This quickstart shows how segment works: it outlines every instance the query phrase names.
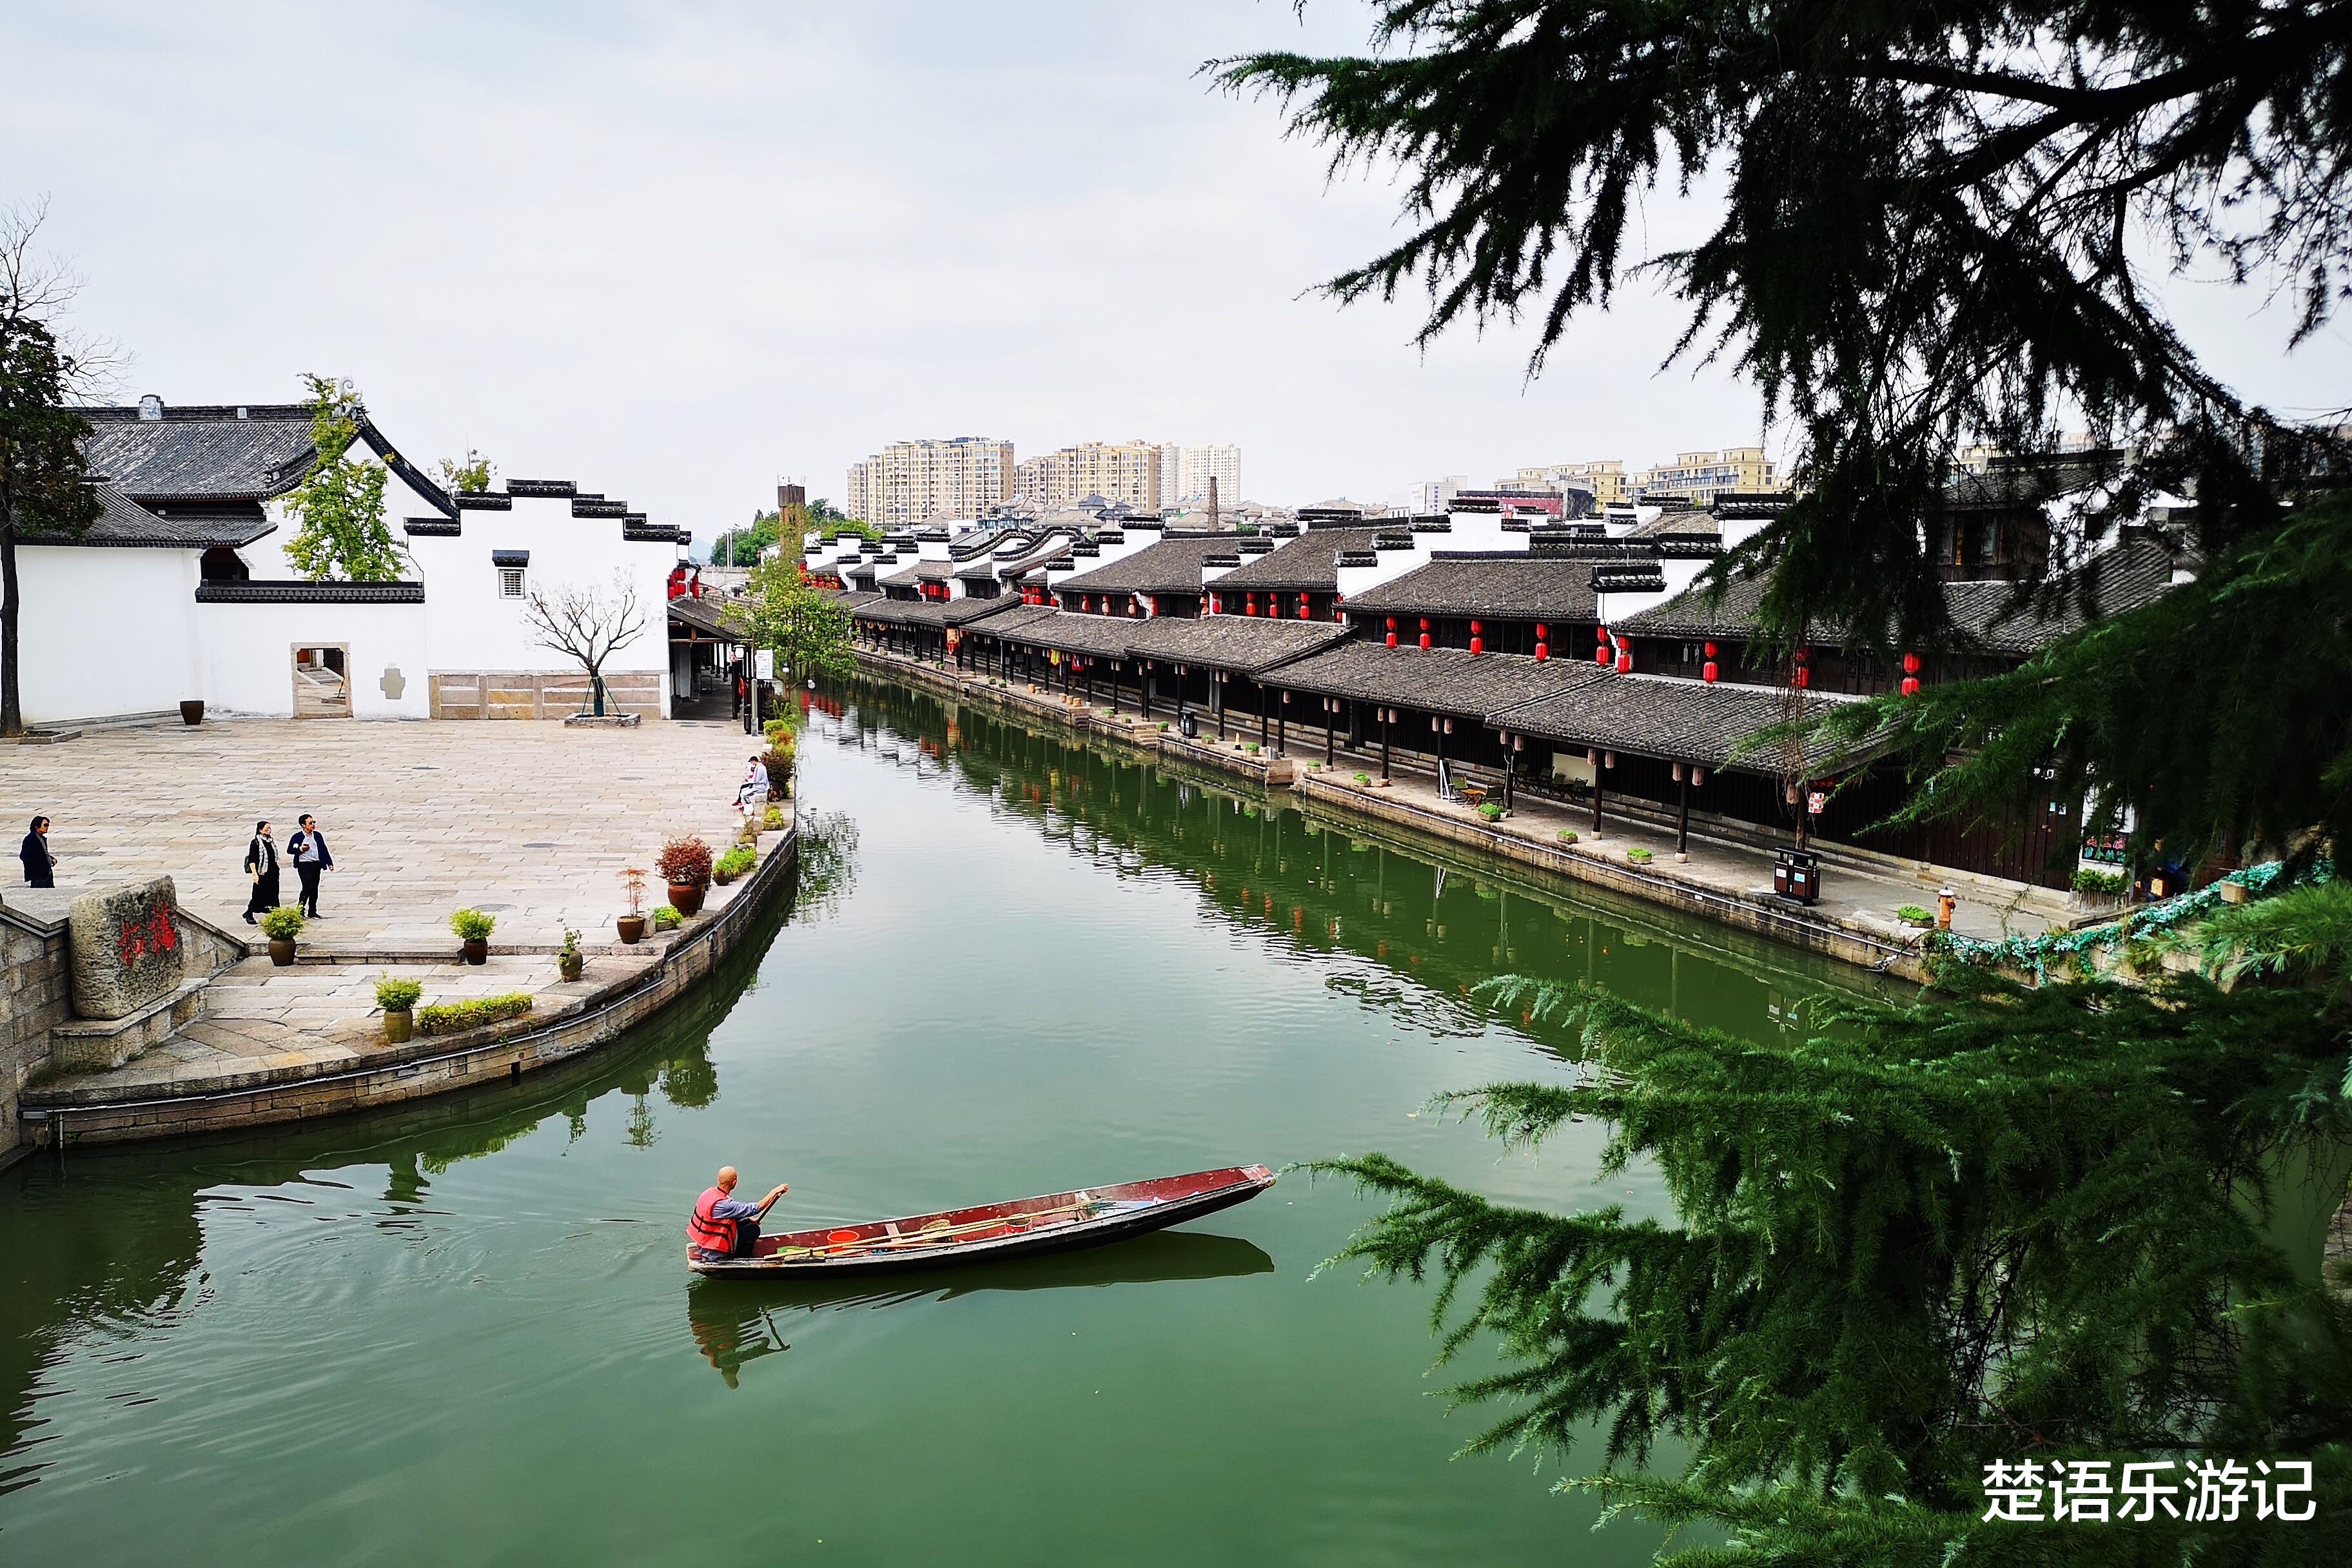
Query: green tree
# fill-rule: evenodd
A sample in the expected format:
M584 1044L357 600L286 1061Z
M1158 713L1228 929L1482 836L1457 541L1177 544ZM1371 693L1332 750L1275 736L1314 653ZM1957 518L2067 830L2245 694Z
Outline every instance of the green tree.
M299 525L285 547L288 560L310 581L393 582L400 580L406 556L392 536L384 517L385 466L379 461L345 459L359 433L360 401L348 384L311 374L303 377L310 394L315 462L301 482L284 498L285 510Z
M77 537L101 511L81 446L92 427L68 402L83 377L83 361L61 345L51 322L74 292L70 279L40 261L33 247L42 214L37 210L0 213L0 735L21 735L19 542L35 536Z
M1637 205L1654 189L1723 191L1715 227L1696 246L1639 265L1692 307L1675 353L1728 360L1794 425L1801 497L1743 556L1776 563L1765 614L1785 637L1824 617L1905 647L1935 647L1949 628L1927 522L1961 447L1986 442L2015 454L2053 450L2070 424L2148 453L2087 525L2107 527L2159 487L2197 487L2200 542L2211 554L2273 523L2282 432L2263 430L2171 328L2131 247L2145 235L2174 271L2210 263L2241 281L2277 279L2299 305L2297 339L2319 330L2352 278L2352 8L2342 0L2182 5L2168 0L1963 0L1951 5L1855 7L1823 0L1379 0L1374 56L1328 59L1272 53L1223 63L1230 89L1273 91L1289 106L1291 132L1328 146L1334 166L1401 167L1405 237L1326 287L1342 301L1428 290L1424 341L1460 321L1535 320L1534 370L1580 313L1607 305L1622 278Z
M779 680L845 676L854 669L848 615L832 596L807 583L797 553L762 563L751 570L749 595L728 605L727 621L756 647L773 649Z
M1825 622L1879 649L1958 646L1930 541L1961 447L2048 453L2071 424L2129 450L2033 595L2160 491L2194 498L2190 542L2208 575L2145 611L2095 623L2015 677L1855 711L1853 724L1895 724L1920 770L1913 813L1998 812L2058 773L2160 823L2167 851L2252 841L2314 858L2344 820L2344 722L2342 443L2250 410L2199 363L2145 287L2139 236L2175 270L2214 260L2241 283L2285 279L2307 337L2352 283L2352 5L1986 4L1922 8L1623 0L1381 0L1370 57L1225 61L1226 85L1282 96L1293 128L1348 164L1401 168L1405 237L1328 286L1342 301L1427 290L1426 340L1456 323L1535 319L1534 372L1578 314L1610 302L1636 204L1655 186L1722 194L1711 234L1645 267L1692 307L1676 354L1732 363L1794 428L1801 497L1717 575L1769 569L1766 623L1787 647ZM1498 1206L1372 1156L1335 1166L1395 1201L1351 1250L1388 1273L1440 1275L1449 1351L1492 1333L1509 1364L1463 1394L1519 1403L1492 1442L1569 1446L1597 1421L1610 1503L1727 1532L1734 1550L1685 1549L1691 1563L2322 1563L2352 1552L2347 1308L2314 1278L2317 1224L2345 1195L2347 1034L2329 984L2007 986L1955 970L1909 1008L1820 1007L1801 1045L1767 1048L1708 1035L1601 997L1501 982L1486 995L1528 1026L1568 1028L1586 1075L1573 1086L1506 1086L1471 1097L1495 1133L1531 1141L1572 1115L1608 1121L1612 1161L1656 1161L1680 1211L1671 1226ZM2084 1456L2312 1458L2328 1526L1982 1527L1980 1464ZM2292 907L2242 929L2245 980L2333 977L2340 912ZM1694 1456L1678 1479L1626 1472L1668 1435Z
M444 488L454 495L487 492L496 472L495 465L476 449L468 448L465 459L442 458L438 464L438 473Z
M724 532L712 542L709 559L713 565L749 566L757 563L762 551L780 542L780 521L778 511L755 511L752 521L747 527Z

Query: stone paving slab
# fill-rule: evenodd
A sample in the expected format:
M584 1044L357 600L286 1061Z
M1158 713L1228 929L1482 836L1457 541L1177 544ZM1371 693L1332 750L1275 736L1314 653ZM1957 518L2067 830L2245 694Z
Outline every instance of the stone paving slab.
M613 918L626 906L617 874L625 865L650 868L666 833L692 831L723 850L740 821L731 803L755 741L727 721L664 721L629 730L577 729L547 722L209 720L194 729L173 724L96 730L58 746L7 748L0 773L0 821L50 816L59 895L171 875L183 905L234 934L259 938L240 918L250 889L240 865L257 817L269 817L281 849L304 809L317 814L337 862L321 887L324 919L303 933L306 954L454 952L447 914L475 904L499 916L493 946L553 948L567 921L594 943L613 942ZM294 902L299 884L290 862L282 868L282 900ZM649 887L648 905L665 901L658 885ZM0 885L0 902L24 891Z

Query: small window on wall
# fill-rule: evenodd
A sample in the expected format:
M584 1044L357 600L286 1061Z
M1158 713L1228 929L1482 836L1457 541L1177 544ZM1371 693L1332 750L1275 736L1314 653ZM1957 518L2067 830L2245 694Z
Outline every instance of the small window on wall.
M499 596L508 599L522 599L525 595L525 567L500 567L499 571Z

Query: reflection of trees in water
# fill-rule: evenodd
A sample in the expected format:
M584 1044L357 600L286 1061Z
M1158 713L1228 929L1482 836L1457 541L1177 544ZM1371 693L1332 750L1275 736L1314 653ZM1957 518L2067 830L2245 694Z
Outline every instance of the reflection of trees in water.
M976 705L950 712L938 698L887 684L860 684L837 737L876 757L933 777L940 774L995 814L1024 822L1043 841L1119 878L1179 876L1197 887L1204 910L1276 946L1333 964L1326 983L1388 1018L1442 1036L1481 1033L1488 1019L1467 1001L1468 990L1498 973L1525 972L1560 981L1585 979L1671 1014L1763 1039L1791 1026L1792 996L1853 984L1834 967L1738 932L1682 926L1654 910L1585 900L1508 867L1464 861L1317 805L1199 777L1074 733L1030 726ZM1529 1018L1520 1029L1560 1049L1572 1044Z
M856 820L845 811L811 813L801 819L794 886L791 900L791 918L797 923L815 923L832 918L856 886L858 830Z

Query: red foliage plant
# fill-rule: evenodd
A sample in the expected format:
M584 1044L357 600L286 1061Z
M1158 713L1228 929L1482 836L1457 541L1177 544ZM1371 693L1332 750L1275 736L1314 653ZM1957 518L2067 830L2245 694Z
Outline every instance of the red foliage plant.
M667 839L656 866L667 883L675 886L708 886L711 880L713 858L710 849L698 836L678 836Z

